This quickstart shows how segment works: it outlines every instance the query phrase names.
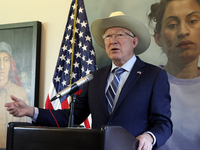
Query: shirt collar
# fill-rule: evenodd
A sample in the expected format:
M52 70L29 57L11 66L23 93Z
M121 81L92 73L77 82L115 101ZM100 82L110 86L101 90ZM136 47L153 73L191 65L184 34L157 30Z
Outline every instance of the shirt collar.
M135 63L137 58L135 57L137 56L133 55L132 58L127 61L121 68L122 68L126 71L130 72ZM115 68L119 67L115 65L113 61L112 64L111 73Z

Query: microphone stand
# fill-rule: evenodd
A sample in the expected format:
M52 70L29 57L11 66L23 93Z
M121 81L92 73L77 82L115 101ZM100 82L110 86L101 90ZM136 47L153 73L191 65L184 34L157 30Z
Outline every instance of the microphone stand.
M74 105L76 98L76 94L74 93L70 95L72 100L71 99L70 108L70 114L68 123L68 127L73 127L74 125Z

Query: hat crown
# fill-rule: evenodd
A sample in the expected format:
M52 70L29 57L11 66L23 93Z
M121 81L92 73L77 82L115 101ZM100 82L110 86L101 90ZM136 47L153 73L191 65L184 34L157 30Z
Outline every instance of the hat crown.
M112 12L109 17L119 16L124 15L126 15L124 13L120 11L115 11L117 12Z

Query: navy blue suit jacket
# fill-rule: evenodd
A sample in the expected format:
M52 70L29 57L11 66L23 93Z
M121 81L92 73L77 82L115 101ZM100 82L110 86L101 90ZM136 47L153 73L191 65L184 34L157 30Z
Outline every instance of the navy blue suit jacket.
M165 143L172 133L172 123L170 119L171 115L170 107L170 103L171 99L169 93L169 85L167 76L166 71L158 67L145 63L137 57L136 63L135 64L121 91L120 95L113 114L109 116L106 108L105 95L105 88L107 84L107 79L110 72L111 66L107 66L98 70L93 73L94 79L87 83L83 86L81 95L77 97L75 104L75 108L74 113L75 118L74 123L79 124L83 122L88 116L91 112L92 118L92 129L100 129L104 125L121 126L129 132L136 137L146 131L152 132L155 136L157 140L156 144L154 148L158 148ZM36 121L36 125L56 126L55 121L48 110L40 109L39 111L39 115ZM69 110L59 110L57 111L53 111L53 113L58 122L60 126L68 126Z

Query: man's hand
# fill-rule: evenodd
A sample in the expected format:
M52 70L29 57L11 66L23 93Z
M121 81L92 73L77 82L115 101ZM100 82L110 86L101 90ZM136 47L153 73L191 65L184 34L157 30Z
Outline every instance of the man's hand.
M7 111L12 115L16 117L20 117L27 116L33 118L34 114L34 108L28 105L23 101L12 95L11 94L11 99L15 102L7 103L3 106L7 107Z
M138 149L136 150L152 150L152 147L153 139L151 135L147 133L143 133L143 134L138 136L137 138L139 141Z

